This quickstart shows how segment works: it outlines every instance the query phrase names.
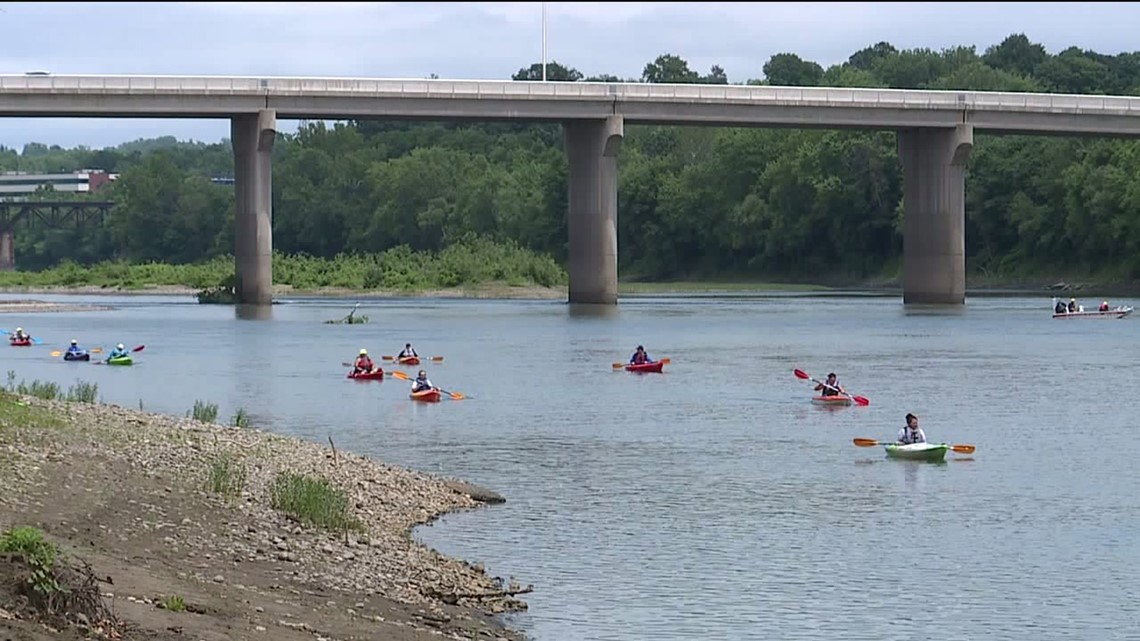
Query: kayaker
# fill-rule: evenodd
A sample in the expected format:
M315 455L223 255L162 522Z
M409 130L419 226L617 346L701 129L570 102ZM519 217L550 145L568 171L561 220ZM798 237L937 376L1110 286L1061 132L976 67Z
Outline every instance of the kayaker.
M643 346L639 345L636 349L635 353L631 356L630 363L636 365L644 364L653 362L645 350Z
M900 430L897 440L898 444L904 444L926 443L926 436L919 426L917 417L911 413L907 413L906 418L907 426Z
M1109 311L1109 305L1106 299L1105 301L1103 301L1098 311L1105 312Z
M817 385L814 390L821 392L821 396L827 397L836 396L840 396L846 393L838 383L836 373L829 373L825 382Z
M120 343L112 350L107 358L107 362L108 361L118 358L129 356L129 352L125 349L124 345Z
M1054 310L1056 314L1065 314L1068 310L1063 300L1058 299L1056 304Z
M15 331L15 333L11 335L11 340L21 341L30 339L29 335L25 334L23 329L18 327Z
M417 377L414 381L412 387L412 394L427 390L434 389L424 370L419 370Z
M362 348L360 351L358 356L354 363L354 374L366 373L370 373L376 368L373 362L369 357L366 349Z
M1076 304L1075 298L1071 298L1068 304L1068 313L1074 313L1078 311L1077 302Z
M410 343L406 343L405 347L398 355L399 359L407 358L411 357L418 358L418 354L412 347Z
M86 351L81 349L80 349L78 345L77 339L72 339L69 347L67 351L69 354L80 355Z

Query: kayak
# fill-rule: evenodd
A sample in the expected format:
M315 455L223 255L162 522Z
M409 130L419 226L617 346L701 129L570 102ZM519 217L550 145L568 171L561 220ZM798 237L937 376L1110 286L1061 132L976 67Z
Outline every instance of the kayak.
M10 339L10 346L32 346L32 341L29 337L24 339Z
M121 356L123 357L111 358L107 360L107 365L121 365L128 366L133 364L133 360L131 356Z
M363 372L357 373L353 371L348 372L347 378L359 380L382 380L384 373L382 369L378 368L370 372Z
M905 445L885 444L884 448L888 457L893 458L934 462L940 462L944 460L946 453L949 449L949 445L944 443L919 443Z
M441 400L441 392L437 389L431 389L410 393L410 399L425 402L437 402Z
M853 402L850 397L842 396L816 396L811 399L811 403L827 406L850 406Z
M63 355L63 359L66 361L90 361L90 354L87 352L74 353L68 352Z
M640 364L627 364L625 367L626 371L638 373L661 373L665 362L658 361Z
M420 364L420 358L412 356L414 357L403 357L398 359L398 364L403 365L407 365L414 366Z

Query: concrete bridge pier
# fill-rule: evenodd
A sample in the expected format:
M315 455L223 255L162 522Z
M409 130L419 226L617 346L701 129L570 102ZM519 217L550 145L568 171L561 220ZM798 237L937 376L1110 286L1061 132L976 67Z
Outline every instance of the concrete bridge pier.
M965 165L973 147L973 125L963 124L953 129L916 128L897 131L898 151L903 169L904 215L904 229L903 304L944 304L961 305L965 303Z
M14 231L9 227L4 227L0 229L0 271L12 271L16 269L14 243Z
M271 157L276 134L276 111L264 108L256 114L243 114L231 118L231 134L235 163L235 268L237 280L236 291L239 304L268 305L272 304L272 192Z
M568 209L569 265L569 303L617 305L617 158L624 131L624 122L622 116L610 116L603 120L575 120L564 123L564 134L569 163Z

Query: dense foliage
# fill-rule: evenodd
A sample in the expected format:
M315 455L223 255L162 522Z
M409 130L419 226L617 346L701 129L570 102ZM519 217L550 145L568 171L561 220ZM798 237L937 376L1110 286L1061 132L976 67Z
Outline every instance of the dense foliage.
M620 269L624 278L676 279L739 276L797 277L802 279L865 278L895 273L901 252L901 178L894 133L628 126L620 158L619 207ZM376 254L402 246L429 256L458 242L514 243L565 264L567 166L558 125L365 122L303 123L296 135L281 135L274 154L274 243L278 251L332 259L343 254ZM1096 273L1103 276L1140 278L1140 149L1136 141L980 135L970 162L967 184L967 250L971 272L1001 275ZM68 171L89 166L122 173L107 195L120 203L103 231L18 230L16 255L23 268L42 268L68 258L84 264L99 260L197 262L233 253L232 187L210 183L210 176L233 175L229 144L182 143L162 138L101 150L49 148L29 143L18 158L13 150L0 150L2 169ZM1109 56L1072 47L1054 55L1020 34L978 53L974 48L902 50L882 42L852 54L847 62L827 68L787 52L771 56L755 84L986 90L1140 95L1140 52ZM639 82L728 83L730 78L720 66L703 75L668 53L647 64ZM547 77L561 81L618 80L551 63ZM518 70L514 81L538 80L542 71L537 64ZM373 271L371 277L332 279L341 282L388 282ZM520 273L540 272L553 282L546 262ZM465 272L448 280L487 276Z

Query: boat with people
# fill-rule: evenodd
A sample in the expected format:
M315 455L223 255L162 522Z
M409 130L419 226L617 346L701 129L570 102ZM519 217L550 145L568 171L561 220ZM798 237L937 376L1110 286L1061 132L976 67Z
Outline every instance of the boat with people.
M1097 310L1086 310L1083 305L1077 304L1075 299L1071 299L1067 305L1054 297L1052 319L1077 318L1088 318L1119 319L1130 315L1135 309L1131 306L1117 306L1113 308L1109 307L1107 301L1103 302Z

